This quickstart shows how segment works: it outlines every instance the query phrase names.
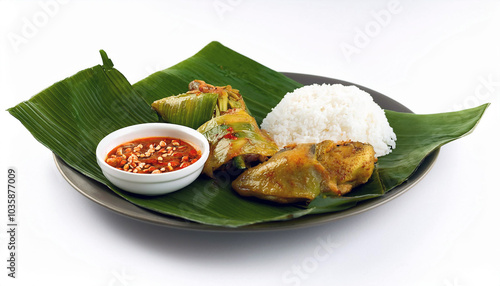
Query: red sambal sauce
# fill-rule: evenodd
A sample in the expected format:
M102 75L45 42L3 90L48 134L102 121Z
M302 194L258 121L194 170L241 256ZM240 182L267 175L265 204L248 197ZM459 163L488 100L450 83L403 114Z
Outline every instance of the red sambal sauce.
M118 169L128 172L149 174L153 174L169 172L184 168L196 162L201 156L201 152L197 150L190 144L180 139L167 137L149 137L137 139L120 145L109 152L105 160L107 164Z

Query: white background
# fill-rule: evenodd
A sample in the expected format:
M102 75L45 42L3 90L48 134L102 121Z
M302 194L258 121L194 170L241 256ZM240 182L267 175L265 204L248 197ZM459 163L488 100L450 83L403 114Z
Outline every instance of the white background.
M41 1L0 1L1 57L0 94L2 133L1 162L5 188L8 165L18 169L18 279L7 278L6 189L0 197L0 285L381 285L434 285L439 286L500 285L500 194L498 186L498 152L500 76L500 1L347 1L261 1L239 0L177 1ZM254 233L208 233L170 229L133 220L104 209L81 195L66 182L56 168L50 151L37 142L23 126L5 110L30 97L54 83L81 70L100 63L99 49L105 49L116 67L133 83L158 70L163 69L190 57L213 39L275 70L313 74L355 82L378 91L402 103L417 113L432 113L463 109L487 102L492 103L474 133L443 147L434 168L419 184L397 199L365 213L324 225L296 230Z

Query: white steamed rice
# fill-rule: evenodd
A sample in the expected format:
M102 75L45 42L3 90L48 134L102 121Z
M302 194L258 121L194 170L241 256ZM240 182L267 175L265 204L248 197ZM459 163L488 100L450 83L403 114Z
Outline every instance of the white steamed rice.
M374 148L377 158L390 153L395 147L396 136L389 124L384 112L373 100L367 92L361 90L355 86L346 86L339 84L321 84L323 85L314 84L299 88L290 93L286 94L279 104L266 116L262 123L261 128L267 131L280 148L293 143L318 143L324 140L343 141L351 140L371 144Z

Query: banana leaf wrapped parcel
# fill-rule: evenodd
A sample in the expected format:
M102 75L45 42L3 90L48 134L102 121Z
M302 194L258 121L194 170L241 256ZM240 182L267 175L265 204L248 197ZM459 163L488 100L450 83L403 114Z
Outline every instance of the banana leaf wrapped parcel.
M216 103L217 103L218 95L213 93L186 93L167 97L154 101L151 106L161 117L165 121L171 123L187 126L195 129L211 118L212 118Z
M238 108L246 110L246 107L242 97L238 90L234 89L230 86L214 86L206 83L200 80L195 80L189 83L189 91L185 93L173 96L169 96L155 101L151 104L152 108L160 115L163 120L167 122L187 126L196 129L205 122L216 116L218 116L229 109Z
M218 170L227 172L231 169L235 170L232 175L238 175L238 170L246 169L255 163L263 162L280 150L272 139L262 131L246 106L242 96L237 89L233 89L230 85L224 86L216 86L208 84L201 80L195 80L189 83L189 91L183 94L168 97L154 101L151 106L167 122L184 125L196 129L208 139L211 150L203 172L210 177L214 177L214 172Z
M279 151L278 146L267 135L264 131L260 130L255 119L244 110L240 109L232 109L222 115L214 118L202 125L198 130L201 133L208 139L210 146L210 156L205 164L203 172L209 176L214 178L214 172L222 167L241 169L245 169L256 163L261 163Z

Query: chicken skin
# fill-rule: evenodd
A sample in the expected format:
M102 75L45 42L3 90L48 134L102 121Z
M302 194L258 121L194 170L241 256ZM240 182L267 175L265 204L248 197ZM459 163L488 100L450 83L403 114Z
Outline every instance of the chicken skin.
M367 182L373 173L376 160L375 153L371 145L358 142L344 142L338 143L328 140L315 144L298 144L286 147L267 161L245 171L232 183L233 189L242 196L251 196L280 203L291 203L303 201L310 201L322 193L329 193L340 196L349 192L355 187Z

